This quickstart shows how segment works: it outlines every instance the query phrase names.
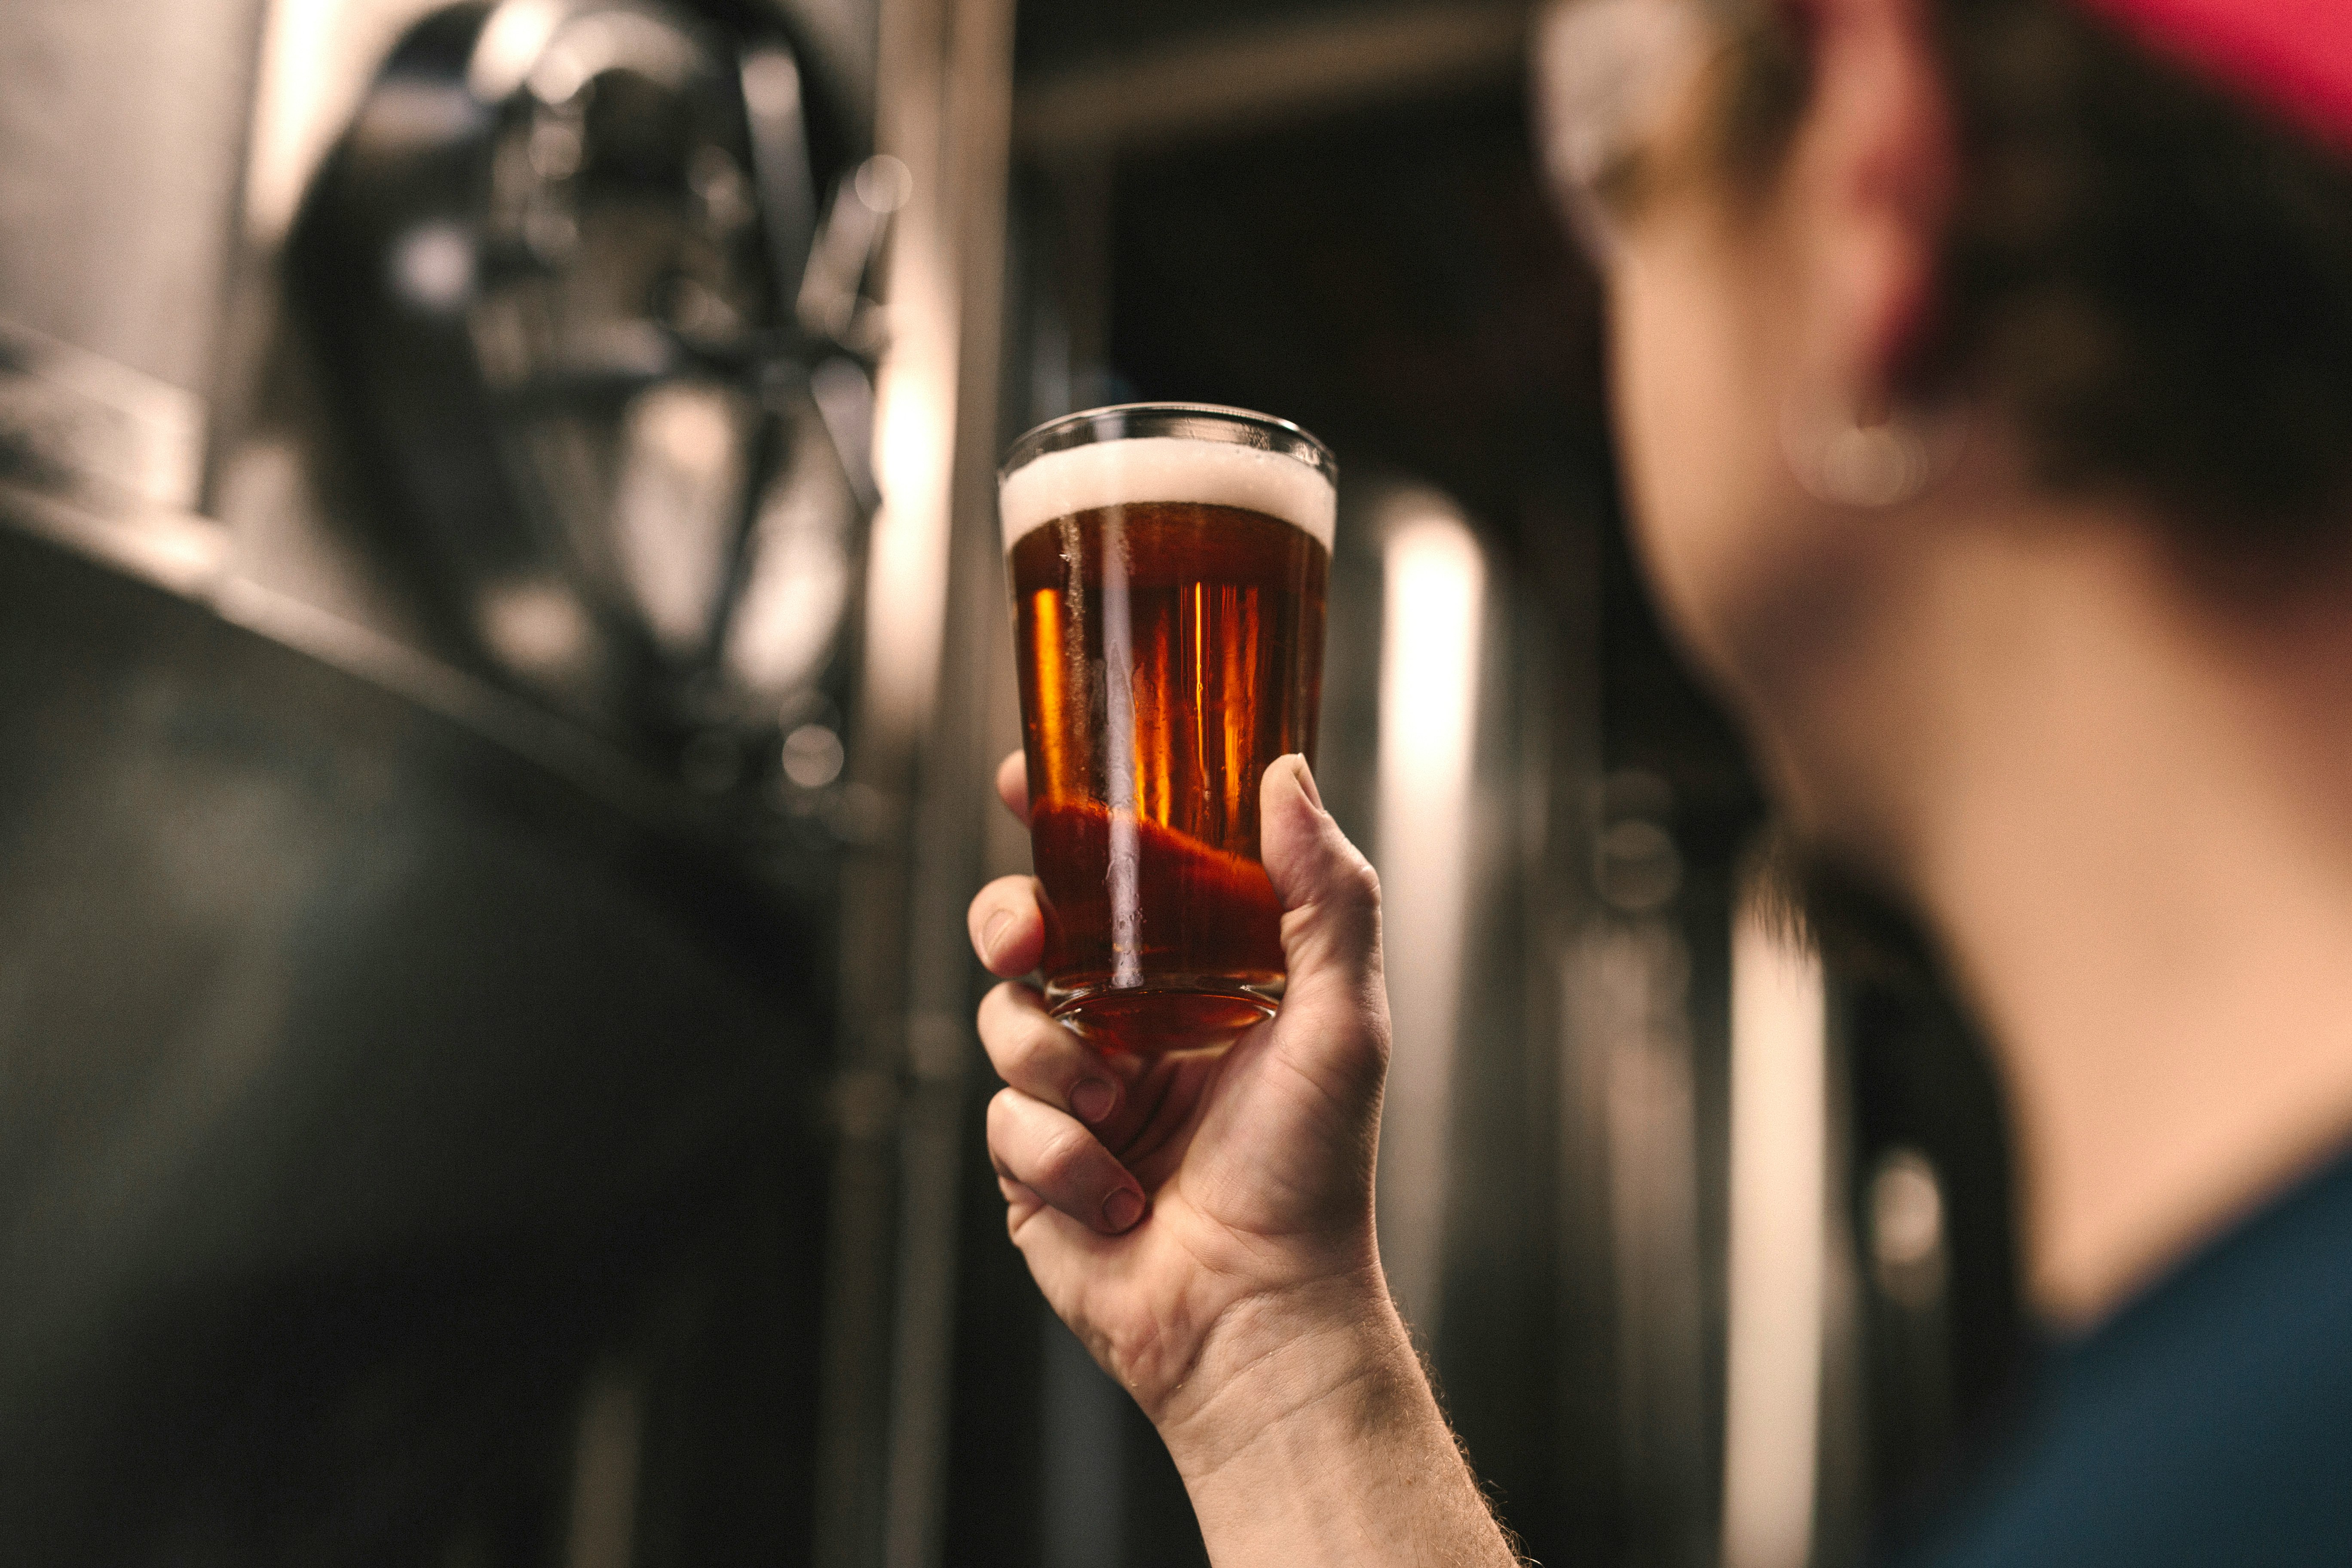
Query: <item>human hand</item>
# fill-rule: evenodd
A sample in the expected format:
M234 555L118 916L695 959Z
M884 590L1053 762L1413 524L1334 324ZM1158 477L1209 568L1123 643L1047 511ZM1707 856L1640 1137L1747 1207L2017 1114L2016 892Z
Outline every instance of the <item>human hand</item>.
M1140 1058L1099 1054L1047 1015L1035 990L1015 981L992 989L979 1009L980 1035L1006 1087L989 1106L988 1145L1008 1206L1008 1227L1048 1302L1177 1447L1180 1435L1245 1367L1326 1328L1383 1343L1401 1340L1378 1261L1372 1211L1374 1154L1390 1035L1380 952L1379 892L1374 870L1323 809L1303 759L1286 756L1265 771L1261 792L1261 857L1281 902L1287 980L1280 1013L1222 1049ZM1024 975L1039 963L1045 935L1034 879L1011 876L984 888L970 907L970 932L983 963L998 976ZM1026 782L1017 752L1001 768L997 784L1008 806L1026 820Z

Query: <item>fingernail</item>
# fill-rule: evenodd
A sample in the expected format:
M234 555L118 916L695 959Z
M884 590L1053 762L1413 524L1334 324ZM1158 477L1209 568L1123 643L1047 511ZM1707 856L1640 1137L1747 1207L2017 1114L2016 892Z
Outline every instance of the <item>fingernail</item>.
M1001 935L1013 921L1012 911L1000 910L989 920L983 930L981 945L984 962L993 962Z
M1100 1122L1111 1113L1116 1099L1116 1092L1110 1084L1098 1080L1087 1080L1076 1086L1071 1092L1071 1106L1081 1121L1090 1124Z
M1310 767L1302 753L1297 760L1297 776L1302 792L1319 813L1325 809Z
M1143 1200L1138 1193L1129 1189L1121 1189L1113 1193L1105 1202L1104 1212L1106 1223L1113 1233L1123 1233L1136 1224L1140 1217L1144 1207Z

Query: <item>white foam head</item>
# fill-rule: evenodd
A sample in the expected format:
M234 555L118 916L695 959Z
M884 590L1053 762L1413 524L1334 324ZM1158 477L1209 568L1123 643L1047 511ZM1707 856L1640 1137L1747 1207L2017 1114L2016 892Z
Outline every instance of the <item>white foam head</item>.
M1004 478L1000 488L1000 507L1006 549L1036 528L1076 513L1114 506L1180 501L1247 509L1287 521L1330 550L1336 533L1336 491L1322 471L1296 458L1245 446L1185 437L1145 437L1091 444L1044 454Z

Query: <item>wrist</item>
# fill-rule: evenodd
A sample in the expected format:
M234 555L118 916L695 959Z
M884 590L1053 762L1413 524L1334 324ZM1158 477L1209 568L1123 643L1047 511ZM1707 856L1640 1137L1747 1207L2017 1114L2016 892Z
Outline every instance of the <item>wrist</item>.
M1504 1568L1517 1560L1475 1486L1375 1267L1369 1289L1361 1281L1337 1285L1311 1300L1266 1300L1262 1313L1235 1313L1202 1361L1213 1380L1189 1408L1175 1401L1160 1428L1182 1477L1213 1560L1223 1568L1349 1568L1439 1562Z
M1364 1272L1325 1279L1282 1292L1248 1297L1227 1310L1203 1345L1190 1374L1151 1415L1189 1488L1207 1483L1245 1454L1335 1436L1363 1421L1378 1421L1391 1405L1431 1399L1408 1333L1376 1263Z

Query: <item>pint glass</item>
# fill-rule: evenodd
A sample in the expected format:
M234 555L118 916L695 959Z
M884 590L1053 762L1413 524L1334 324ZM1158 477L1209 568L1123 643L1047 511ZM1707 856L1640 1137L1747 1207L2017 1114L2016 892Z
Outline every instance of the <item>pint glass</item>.
M1044 983L1047 1008L1100 1049L1144 1053L1220 1045L1276 1010L1285 981L1279 905L1259 858L1259 786L1265 766L1286 752L1314 753L1338 468L1328 447L1293 425L1258 414L1205 405L1152 404L1087 411L1043 426L1015 443L1000 475L1001 510L1014 612L1034 862L1045 920Z

